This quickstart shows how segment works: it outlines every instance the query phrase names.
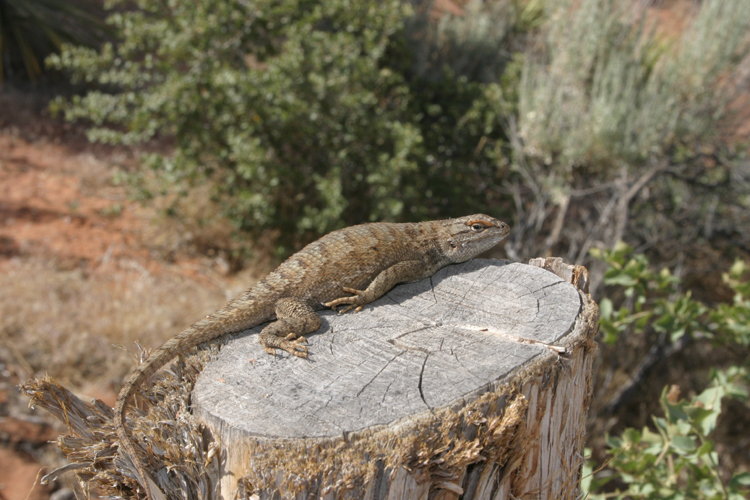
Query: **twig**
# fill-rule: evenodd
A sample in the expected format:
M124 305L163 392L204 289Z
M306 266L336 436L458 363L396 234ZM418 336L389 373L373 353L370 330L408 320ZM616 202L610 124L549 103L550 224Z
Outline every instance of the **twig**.
M646 378L654 367L664 360L683 350L694 341L693 335L684 335L674 343L663 342L655 344L644 357L633 372L632 376L628 382L620 388L618 392L602 410L601 413L606 414L611 414L630 401L635 394L639 386Z

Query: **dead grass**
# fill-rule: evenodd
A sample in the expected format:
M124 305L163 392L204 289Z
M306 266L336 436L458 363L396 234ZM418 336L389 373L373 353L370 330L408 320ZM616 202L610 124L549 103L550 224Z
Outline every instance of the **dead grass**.
M230 276L235 268L219 249L234 245L239 249L248 242L234 240L230 225L218 216L217 207L208 200L208 188L201 188L178 203L187 209L182 216L166 216L168 204L177 201L159 198L146 207L130 200L126 187L113 182L113 175L127 171L134 154L115 150L94 152L68 145L67 135L41 128L49 137L34 135L36 121L48 128L56 123L25 108L22 102L16 105L28 120L26 132L0 120L0 360L22 379L47 373L78 390L90 390L99 398L114 394L126 373L134 367L135 341L153 348L221 305L255 281L252 269ZM215 246L214 256L204 250L209 243Z
M145 347L155 348L250 285L264 272L246 269L235 275L220 251L202 252L202 240L220 248L227 248L231 233L208 201L197 203L203 193L195 192L181 203L192 210L181 216L168 216L167 200L154 200L146 207L132 201L125 186L113 182L113 176L130 171L137 152L93 146L85 142L77 129L50 119L38 106L30 106L28 94L0 91L0 108L10 112L0 115L0 419L11 415L21 422L52 422L47 412L27 408L29 400L14 389L20 383L49 373L78 394L98 398L112 406L124 377L136 366L137 340ZM65 463L58 447L25 441L12 449L0 444L0 464L13 464L12 460L30 460L29 466L59 467ZM27 493L33 480L15 473L3 492L16 488ZM57 481L48 489L34 488L44 498L66 481ZM230 244L241 246L249 243L231 239ZM272 267L267 262L256 270Z
M213 259L217 269L221 274L237 273L252 259L254 268L270 271L273 266L269 258L272 253L272 244L261 245L244 237L222 213L221 208L213 196L214 186L210 181L179 193L173 191L149 201L149 207L157 215L144 227L141 239L146 242L156 258L172 263L181 256L201 256ZM155 187L162 183L150 174L142 181Z
M217 185L226 182L217 177L205 179L192 185L173 181L169 178L149 170L142 169L136 173L124 176L130 186L131 194L139 193L147 199L146 204L151 215L148 222L143 225L139 237L150 249L152 257L167 262L175 262L187 257L213 259L216 270L224 275L233 275L245 269L250 262L256 274L264 275L273 270L279 263L274 253L278 232L270 231L261 238L251 238L246 232L238 231L236 224L226 217L225 205L217 191Z
M112 273L99 272L90 275L79 269L65 271L58 269L53 261L14 259L0 275L0 350L3 358L14 361L23 368L27 377L48 373L63 382L79 388L98 383L118 383L134 365L133 357L125 351L136 352L133 342L138 341L150 347L155 347L205 314L219 308L226 300L227 294L222 288L203 284L175 274L164 273L156 278L134 261L114 262ZM118 350L113 344L126 347Z

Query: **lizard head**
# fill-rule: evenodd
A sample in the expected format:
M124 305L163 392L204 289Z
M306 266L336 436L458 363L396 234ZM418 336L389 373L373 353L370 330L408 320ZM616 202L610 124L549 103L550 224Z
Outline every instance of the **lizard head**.
M509 234L510 228L508 224L492 217L482 214L477 214L443 221L448 233L443 235L439 244L444 255L453 263L461 263L471 259L495 246Z

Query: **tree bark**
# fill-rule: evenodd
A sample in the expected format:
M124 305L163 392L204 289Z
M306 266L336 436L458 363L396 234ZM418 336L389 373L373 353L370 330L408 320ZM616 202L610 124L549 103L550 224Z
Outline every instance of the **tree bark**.
M476 260L441 270L430 279L397 287L356 315L322 311L323 327L309 338L310 359L268 356L256 340L260 327L230 339L199 377L192 396L194 412L221 444L221 498L305 498L428 499L574 498L578 497L586 417L591 393L591 373L598 308L588 295L586 269L564 264L558 259L535 259L526 264L492 260Z

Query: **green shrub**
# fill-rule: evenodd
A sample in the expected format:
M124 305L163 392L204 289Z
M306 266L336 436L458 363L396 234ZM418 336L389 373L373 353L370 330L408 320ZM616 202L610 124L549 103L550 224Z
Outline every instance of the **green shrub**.
M669 394L666 387L661 394L660 403L664 417L652 417L652 425L641 430L629 428L619 434L607 437L609 460L594 473L595 465L590 463L584 469L583 489L592 499L615 498L656 499L660 498L711 499L742 499L750 492L750 474L727 469L710 437L721 415L723 398L734 398L747 403L750 380L746 358L743 365L728 366L724 370L712 369L706 382L710 386L688 401L680 400L678 394ZM611 292L621 291L622 305L617 310L610 298L600 300L601 313L600 324L605 343L626 342L628 336L655 334L658 343L668 347L685 338L698 339L734 349L745 349L750 342L750 282L747 278L750 268L742 261L737 261L723 278L734 294L731 302L711 307L692 298L690 293L680 291L681 280L665 268L658 272L651 269L648 260L641 254L634 254L631 247L621 244L613 251L592 251L595 257L609 264L604 279Z
M100 89L59 105L69 119L90 120L92 140L133 144L161 137L174 142L174 154L150 156L149 161L173 192L195 182L214 184L214 197L236 224L256 238L276 238L280 252L286 253L320 234L345 225L374 220L414 220L482 211L510 219L515 231L505 247L512 258L554 253L574 262L589 263L588 250L600 242L611 248L620 239L670 252L674 246L713 241L712 236L750 238L746 223L750 190L737 151L720 127L728 118L743 54L747 54L750 2L706 0L681 39L659 38L646 29L644 10L615 0L468 2L462 15L431 22L427 11L414 12L409 2L368 0L200 1L181 4L164 0L140 0L137 10L113 11L109 19L121 40L98 51L68 46L50 62L79 80L98 85ZM602 273L592 268L592 290L596 290Z
M498 92L471 68L451 68L451 60L423 64L425 55L447 39L434 28L435 38L419 38L414 27L418 24L410 6L400 0L269 1L207 0L174 3L161 0L141 0L136 11L113 12L108 19L121 36L120 44L108 44L100 51L70 46L49 60L54 67L68 70L75 80L100 85L100 89L59 104L68 119L85 119L93 123L88 136L95 141L130 144L142 143L161 136L175 139L174 155L152 155L148 163L166 176L171 187L208 180L216 185L215 196L238 226L258 237L275 228L282 253L342 225L374 220L405 220L491 209L487 186L496 180L498 144L504 137L498 122ZM461 34L452 34L453 46Z
M742 472L727 474L720 468L721 458L709 436L714 431L722 409L722 398L733 397L747 401L747 392L730 381L725 372L715 372L712 386L690 400L671 401L665 387L660 402L664 417L653 417L653 429L646 427L639 431L629 427L621 435L607 437L608 453L611 457L606 469L598 470L599 477L595 477L592 463L584 467L583 490L593 500L610 498L619 499L670 499L743 500L750 491L750 473ZM616 482L625 487L614 492L603 493L603 487L611 482Z

